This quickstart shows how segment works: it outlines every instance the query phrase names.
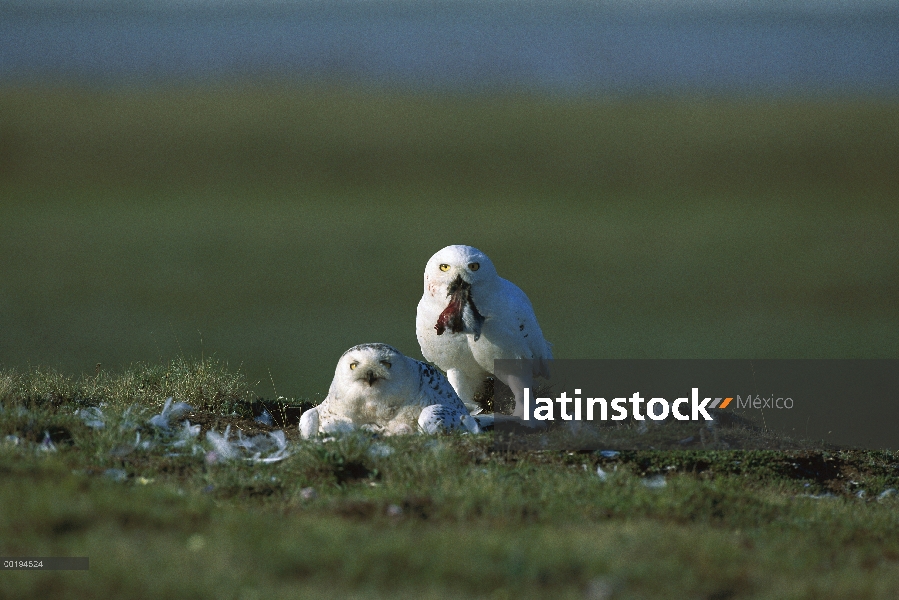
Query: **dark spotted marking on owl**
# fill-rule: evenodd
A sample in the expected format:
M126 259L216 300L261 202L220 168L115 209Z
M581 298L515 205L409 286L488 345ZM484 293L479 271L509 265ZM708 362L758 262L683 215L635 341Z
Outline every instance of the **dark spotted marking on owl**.
M427 376L427 383L429 387L435 390L438 390L440 381L436 377L436 372L431 366L419 361L420 369L420 385L424 384L425 377ZM442 391L438 392L442 395Z

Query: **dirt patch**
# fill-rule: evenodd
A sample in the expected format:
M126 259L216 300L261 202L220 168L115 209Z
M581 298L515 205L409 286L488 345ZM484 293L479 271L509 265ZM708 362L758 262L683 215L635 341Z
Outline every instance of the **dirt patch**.
M870 457L861 452L849 452L836 453L807 452L784 456L782 462L775 470L782 476L798 480L805 480L816 483L829 492L836 494L854 494L869 480L891 476L895 479L899 473L899 464L887 462L872 461Z
M277 429L297 429L302 413L315 405L310 401L302 401L298 404L292 404L260 398L248 405L248 408L252 413L254 419L262 417L266 414L271 418L273 427Z
M227 486L219 488L214 491L216 497L222 499L231 499L235 498L244 499L262 499L276 497L280 497L284 495L284 487L279 483L263 483L259 484L236 486Z
M402 514L423 520L427 520L431 515L434 509L434 502L429 496L413 496L404 500L401 505L402 510Z
M350 519L363 520L370 519L383 512L384 512L378 504L372 501L362 500L349 500L337 504L334 511L339 516Z
M350 484L368 478L372 475L372 471L367 466L360 462L352 461L348 461L334 466L333 473L339 484Z

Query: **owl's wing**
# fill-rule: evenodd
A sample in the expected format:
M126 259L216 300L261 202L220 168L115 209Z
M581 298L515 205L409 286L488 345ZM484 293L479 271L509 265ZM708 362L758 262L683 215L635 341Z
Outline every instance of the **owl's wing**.
M299 424L299 430L303 439L309 439L316 436L319 430L319 415L317 407L313 407L302 414Z
M440 405L452 410L459 411L467 415L467 409L446 377L436 368L426 363L419 361L415 361L419 368L419 388L422 406Z
M419 366L419 373L420 377L419 388L423 406L418 422L421 431L428 434L459 429L467 430L472 433L479 433L480 429L477 422L469 413L464 404L444 375L434 367L416 360Z
M348 430L346 423L349 422L349 429L352 429L352 422L339 413L339 405L337 401L337 382L336 377L332 382L327 396L319 405L304 412L301 417L299 427L301 435L305 439L313 438L321 432L326 433L331 433Z
M547 361L552 359L551 345L544 337L529 299L523 291L511 282L503 279L502 293L505 306L504 314L498 317L501 321L500 326L504 333L503 338L505 343L509 345L509 353L524 359L533 359L534 376L542 375L549 378L549 373Z
M418 426L423 433L432 434L460 429L472 433L481 433L478 421L464 410L460 411L438 404L434 404L423 408L418 420Z

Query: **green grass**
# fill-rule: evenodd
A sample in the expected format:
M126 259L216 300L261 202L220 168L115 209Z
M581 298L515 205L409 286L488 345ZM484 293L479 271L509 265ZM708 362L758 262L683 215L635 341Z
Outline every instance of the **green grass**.
M522 97L437 97L316 89L233 87L134 91L9 88L0 91L0 365L50 365L70 374L185 356L215 356L247 374L268 395L318 397L326 391L337 357L355 343L383 341L419 358L412 324L425 261L444 244L467 243L487 251L502 274L526 290L558 358L669 357L899 357L899 237L899 170L899 104L873 100L757 101L679 99L557 100Z
M225 422L250 432L268 429L250 419L253 399L243 378L217 363L174 361L168 365L136 366L123 372L69 379L47 369L0 372L0 473L7 484L0 488L0 555L90 556L89 572L4 573L3 597L193 597L197 598L360 597L785 598L892 598L899 587L899 495L877 496L899 485L899 453L855 450L751 451L636 451L609 458L596 454L552 451L497 452L490 435L412 436L376 440L356 435L325 443L305 442L288 428L292 456L280 463L252 465L241 460L209 462L203 434L195 442L202 450L171 457L166 436L146 423L170 393L195 404L187 418L221 431ZM73 411L86 406L99 406L107 417L104 429L90 429ZM121 450L139 432L154 445ZM654 489L644 485L644 477L663 475L668 485ZM55 450L45 450L44 431L55 441ZM604 482L596 475L597 465L610 474Z

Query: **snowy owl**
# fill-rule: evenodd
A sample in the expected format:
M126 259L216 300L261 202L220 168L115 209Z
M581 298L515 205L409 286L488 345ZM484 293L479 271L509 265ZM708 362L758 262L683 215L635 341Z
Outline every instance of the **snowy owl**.
M427 364L405 356L391 346L376 343L358 345L347 350L338 362L328 395L320 405L303 413L299 426L302 436L309 439L319 433L337 433L363 429L389 435L417 432L434 433L441 430L462 429L478 433L477 421L470 415L448 381L438 370Z
M523 291L511 282L499 277L493 264L483 252L470 246L452 245L440 250L428 260L424 274L424 293L418 305L416 325L417 336L424 357L445 371L451 384L469 410L478 410L473 398L487 377L494 373L494 359L533 359L531 372L512 374L496 374L497 378L510 387L515 395L516 408L513 415L523 417L522 391L525 386L533 389L533 378L539 375L549 377L546 361L552 358L550 345L544 338L529 300Z

